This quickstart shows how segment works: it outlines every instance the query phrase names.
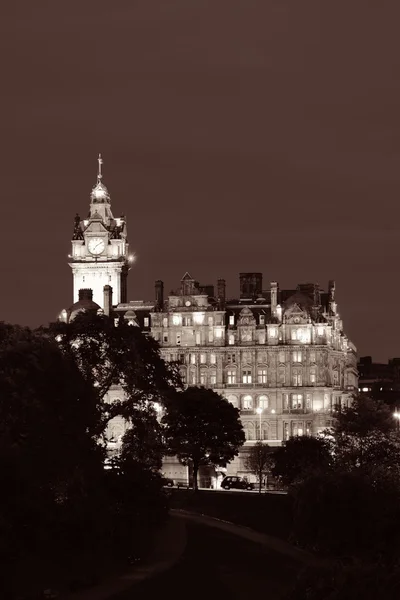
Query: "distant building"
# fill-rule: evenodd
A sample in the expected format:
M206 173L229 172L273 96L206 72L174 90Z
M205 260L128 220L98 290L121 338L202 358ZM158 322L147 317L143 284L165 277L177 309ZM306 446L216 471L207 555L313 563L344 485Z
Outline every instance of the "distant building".
M389 359L387 363L374 363L371 356L360 357L358 365L359 379L358 390L361 396L369 396L382 401L395 408L400 409L400 358Z
M127 277L129 265L126 218L113 218L109 193L102 181L100 158L98 180L91 194L90 211L86 220L76 216L70 260L74 281L73 306L61 313L60 318L67 321L79 311L90 307L109 315L122 316L159 342L164 360L179 361L181 375L186 385L198 385L214 389L240 410L246 437L245 447L238 458L228 466L228 472L245 474L244 459L246 449L259 439L276 446L293 435L315 435L331 425L335 406L347 403L358 387L356 349L345 335L336 300L335 281L329 281L327 292L314 283L300 284L290 290L281 290L277 282L272 282L264 290L262 273L240 273L238 297L227 298L225 279L219 279L216 285L202 285L186 271L178 288L165 295L163 281L155 282L155 298L147 302L139 300L127 302ZM110 443L117 446L126 426L122 419L115 419L109 426ZM121 389L115 386L108 394L109 401L121 397ZM176 478L179 467L175 461L166 472Z

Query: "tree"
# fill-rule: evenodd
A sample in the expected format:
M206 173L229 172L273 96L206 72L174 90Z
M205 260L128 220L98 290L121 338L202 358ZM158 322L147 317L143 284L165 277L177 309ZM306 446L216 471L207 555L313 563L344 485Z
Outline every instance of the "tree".
M398 508L400 500L400 487L398 482L388 474L385 468L368 473L358 470L347 472L332 471L327 473L320 473L310 477L290 489L293 502L292 537L295 542L308 549L329 556L355 558L364 561L381 561L386 564L391 564L398 559L400 548L400 522L398 518Z
M380 401L369 398L355 397L351 406L342 408L337 414L332 429L328 432L332 440L332 449L335 459L336 467L343 470L364 469L372 469L383 465L396 470L400 462L400 441L396 431L396 425L392 412L389 407Z
M272 456L272 449L266 444L260 441L258 441L255 445L251 447L245 462L246 468L247 469L256 476L259 483L259 492L261 495L262 484L263 478L270 472L274 462Z
M245 441L245 437L238 410L230 403L217 393L211 390L200 387L189 387L184 391L177 394L176 401L169 406L162 420L165 430L166 445L170 455L176 455L185 463L192 462L194 479L194 489L198 490L198 473L200 465L211 465L222 466L234 458Z
M162 466L162 459L165 449L162 437L162 430L153 408L149 407L136 415L131 415L132 425L125 433L122 439L122 446L120 458L123 463L135 463L146 469L156 472L160 470Z
M174 399L175 391L181 387L179 373L175 363L167 363L161 358L158 342L150 336L145 336L138 327L130 326L122 317L116 326L113 318L81 312L69 323L54 323L45 333L56 338L64 355L73 358L84 378L94 389L103 413L103 423L104 429L109 420L120 414L129 421L139 416L138 409L143 408L150 402L158 402L165 406ZM104 396L113 384L120 384L124 391L124 399L118 403L108 404L103 402Z
M0 465L3 492L0 498L0 562L11 561L9 572L3 574L10 580L13 566L23 554L32 552L42 555L52 551L55 555L70 532L78 536L80 529L76 525L82 515L82 506L103 475L104 450L97 442L101 414L92 387L85 381L73 360L63 355L56 341L38 332L12 325L0 324ZM61 526L66 523L70 524L68 528Z
M323 472L331 469L332 465L332 461L330 445L328 441L324 439L307 436L290 437L274 454L274 465L272 469L273 475L279 478L286 486L302 480L311 474L318 472Z

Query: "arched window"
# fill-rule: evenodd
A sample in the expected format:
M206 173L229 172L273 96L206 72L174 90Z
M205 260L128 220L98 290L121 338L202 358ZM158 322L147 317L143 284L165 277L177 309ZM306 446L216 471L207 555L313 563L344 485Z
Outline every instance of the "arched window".
M233 394L229 395L228 394L227 399L230 403L231 402L234 407L238 408L238 399L236 395L231 395Z
M245 435L246 439L246 441L254 441L255 439L255 434L254 425L251 423L247 423L244 428Z
M269 401L268 396L264 395L260 395L258 399L258 407L264 410L268 409L269 405Z
M253 400L251 395L245 395L242 399L242 409L245 410L252 410L253 406Z

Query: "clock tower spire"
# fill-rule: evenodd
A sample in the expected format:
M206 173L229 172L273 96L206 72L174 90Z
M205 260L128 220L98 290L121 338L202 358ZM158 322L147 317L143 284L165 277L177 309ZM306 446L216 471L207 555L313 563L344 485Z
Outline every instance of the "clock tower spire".
M79 290L85 288L93 289L93 300L104 309L104 285L110 285L113 290L113 297L115 304L127 301L127 277L129 268L126 218L122 214L121 218L114 218L111 209L111 199L107 188L103 182L103 159L99 153L98 164L97 181L90 194L90 207L87 219L81 220L78 214L76 215L72 243L72 253L70 257L70 264L73 274L73 302L77 301L79 297Z

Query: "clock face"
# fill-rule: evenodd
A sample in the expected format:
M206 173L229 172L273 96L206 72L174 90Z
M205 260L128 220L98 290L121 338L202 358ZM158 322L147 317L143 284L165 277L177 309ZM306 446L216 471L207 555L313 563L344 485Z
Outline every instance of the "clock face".
M191 304L191 302L190 301L186 301L185 304L188 308Z
M88 248L89 252L95 255L101 254L104 250L105 246L104 240L101 238L91 238L88 242Z

